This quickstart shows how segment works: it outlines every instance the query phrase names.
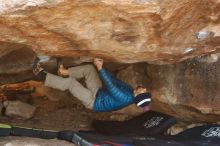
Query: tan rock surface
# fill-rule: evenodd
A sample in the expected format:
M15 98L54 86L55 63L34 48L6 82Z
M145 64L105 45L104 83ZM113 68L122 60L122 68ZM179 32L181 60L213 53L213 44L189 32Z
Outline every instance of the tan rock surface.
M219 11L220 3L216 0L185 0L181 1L165 0L125 0L116 1L114 0L90 0L86 1L80 0L58 0L54 1L36 0L29 1L25 0L21 0L16 2L11 0L7 1L1 1L0 25L1 29L0 36L0 41L7 42L24 44L39 53L47 54L53 56L76 57L86 57L101 56L107 60L112 61L131 63L134 62L147 61L151 63L173 63L187 59L196 56L215 52L219 52ZM212 31L211 35L206 36L203 40L197 39L197 33L201 31L207 32Z

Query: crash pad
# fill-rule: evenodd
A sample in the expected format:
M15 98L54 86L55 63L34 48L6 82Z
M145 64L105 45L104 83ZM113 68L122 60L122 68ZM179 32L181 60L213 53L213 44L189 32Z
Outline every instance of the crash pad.
M133 141L132 137L128 136L106 136L99 133L89 131L85 132L81 131L82 132L77 132L73 134L72 142L78 146L133 146Z
M184 143L194 143L194 145L198 144L199 142L201 145L201 142L205 143L209 145L219 144L220 146L220 125L216 124L207 124L209 125L200 126L188 129L174 136L172 136L172 140L173 139L177 141L182 141Z
M161 135L169 128L176 123L176 119L174 117L161 113L154 111L149 111L145 113L135 117L129 120L121 122L119 121L109 121L97 120L93 121L93 126L96 131L106 135L125 135L144 136L157 136Z

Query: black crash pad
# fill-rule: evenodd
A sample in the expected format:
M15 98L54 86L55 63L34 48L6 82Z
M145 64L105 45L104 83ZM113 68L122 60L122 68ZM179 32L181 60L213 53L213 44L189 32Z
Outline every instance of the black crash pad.
M173 137L164 136L160 138L143 136L125 136L121 135L115 136L108 136L98 133L89 131L87 132L75 132L73 133L72 142L78 146L93 146L91 145L100 146L219 146L219 143L215 141L207 140L175 140L175 138Z
M211 141L206 140L194 141L175 141L175 140L171 138L167 138L163 139L154 138L144 137L146 138L142 138L134 139L133 141L133 145L138 146L219 146L219 143L218 143Z
M138 146L189 146L185 144L184 144L180 142L174 141L170 139L165 139L167 138L162 139L149 137L136 137L135 139L134 137L133 144L133 145Z
M107 121L97 120L93 121L93 126L97 132L107 135L124 135L143 136L157 136L162 134L169 128L176 123L176 119L174 117L161 113L153 111L149 111L129 120L123 122L117 121Z
M216 124L210 124L208 125L200 126L188 129L176 135L171 137L173 139L177 141L180 141L187 144L192 143L199 145L199 144L204 143L203 145L213 145L217 144L220 145L220 125Z
M133 143L133 138L129 136L106 136L95 132L91 132L90 131L86 132L75 132L73 135L72 142L78 146L134 146Z

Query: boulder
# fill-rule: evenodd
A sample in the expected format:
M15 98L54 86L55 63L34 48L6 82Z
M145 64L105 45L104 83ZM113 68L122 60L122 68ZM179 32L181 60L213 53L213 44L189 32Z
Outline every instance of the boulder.
M4 103L5 109L6 107L5 114L6 115L13 118L18 118L26 120L32 118L36 109L37 108L29 104L19 101L5 101Z
M82 58L87 57L87 61L91 61L91 58L95 56L101 56L106 60L115 62L132 63L145 61L155 64L171 64L201 55L219 52L219 28L219 11L220 3L216 0L184 0L180 1L176 0L120 0L89 0L85 1L59 0L50 1L42 0L22 0L17 1L11 0L1 1L0 10L0 25L1 29L0 36L0 46L3 46L6 42L10 44L18 44L16 47L24 44L38 53L44 54L49 56ZM0 48L0 54L4 51Z
M166 113L174 116L178 118L185 121L204 122L216 122L220 121L220 109L219 105L220 101L220 85L219 87L220 79L220 61L218 58L219 54L212 54L212 56L207 56L199 57L179 63L172 65L154 65L150 64L140 65L131 65L121 70L117 73L118 78L135 87L136 85L140 83L149 87L152 94L152 103L150 104L151 108L157 111ZM128 113L126 114L134 113L138 113L138 108L131 108L126 107L118 112ZM218 56L213 58L212 60L213 56Z

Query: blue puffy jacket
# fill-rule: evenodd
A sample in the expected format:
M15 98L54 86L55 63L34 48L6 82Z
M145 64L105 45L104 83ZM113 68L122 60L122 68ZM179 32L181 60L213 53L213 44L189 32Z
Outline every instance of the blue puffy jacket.
M106 112L120 109L124 107L129 105L129 104L133 103L134 96L133 95L133 91L132 87L111 75L106 69L101 69L99 72L99 73L104 85L103 86L101 89L99 89L96 95L96 99L94 105L94 111L102 112Z

